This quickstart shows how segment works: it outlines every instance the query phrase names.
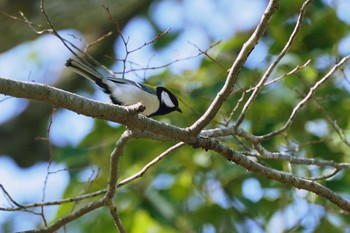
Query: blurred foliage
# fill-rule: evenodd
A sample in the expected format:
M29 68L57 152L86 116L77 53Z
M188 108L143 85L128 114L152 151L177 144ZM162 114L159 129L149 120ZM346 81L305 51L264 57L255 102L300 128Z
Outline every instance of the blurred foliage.
M274 232L275 225L287 232L343 232L350 227L350 218L328 202L314 194L304 192L250 173L214 153L195 149L185 146L170 154L138 180L119 188L115 199L123 222L128 232L135 233L152 232ZM263 135L281 127L289 117L295 105L306 95L310 87L325 74L339 58L338 51L339 42L350 32L348 25L338 19L334 8L324 5L322 1L314 1L308 11L306 21L290 51L270 78L275 78L289 71L311 59L310 65L290 76L263 89L247 114L243 125L245 129L256 135ZM343 72L339 71L318 90L312 100L299 112L290 129L283 135L264 142L264 146L271 151L299 150L292 155L300 157L348 162L349 149L340 138L330 123L329 118L335 121L348 137L350 124L349 83L344 82L345 76L349 76L349 64ZM176 75L167 70L160 74L147 80L150 84L160 84L164 83L180 97L183 114L173 113L156 119L181 127L189 126L204 112L224 83L228 69L237 53L251 32L238 33L209 52L215 55L216 63L204 57L199 69L194 72L188 71ZM97 119L93 129L77 147L55 148L55 161L66 164L70 173L71 181L64 194L64 198L103 189L107 183L109 167L109 156L114 147L114 143L125 129L124 126L113 126ZM269 64L284 46L294 26L302 1L282 1L279 9L270 24L262 42L269 46L269 54L261 68L243 68L232 94L209 127L219 127L224 124L243 92L256 84L260 79ZM143 139L134 140L128 145L120 163L120 180L133 174L173 144ZM107 209L99 209L67 225L68 232L115 232L115 227ZM292 166L282 161L259 161L278 170L291 171L305 177L322 175L327 170L314 167ZM349 196L347 185L350 179L350 173L342 172L332 179L320 182L343 196ZM59 208L56 219L85 204L92 200L86 200L73 205L63 205ZM154 45L158 49L164 48L181 34L180 31L169 35ZM308 130L307 125L319 121L324 122L326 127L324 135ZM244 150L244 146L232 137L222 141L238 150ZM92 179L87 181L80 178L83 171L91 174ZM323 57L329 58L327 64L319 65ZM239 115L242 105L233 116L233 121ZM156 21L151 23L159 31ZM244 102L249 98L249 94L244 97ZM256 184L251 188L245 188L252 184Z
M85 43L89 43L111 31L115 32L103 40L103 42L90 47L89 52L95 59L108 66L112 63L111 59L107 59L106 55L114 56L112 48L118 36L108 17L107 11L103 6L109 6L110 17L117 22L121 30L135 15L141 14L148 8L152 1L150 0L107 0L97 1L93 0L57 1L46 0L44 6L45 10L56 30L70 29L74 29L80 32L84 39ZM32 140L33 138L42 137L46 134L47 122L52 112L52 107L42 103L34 102L30 102L28 106L23 113L0 126L0 137L15 138L17 146L13 146L4 140L0 140L0 155L10 155L20 167L29 167L39 161L46 161L49 159L48 154L49 150L47 144L39 140ZM43 33L36 33L33 29L41 31L49 28L48 24L40 8L40 0L34 0L28 1L26 0L0 1L0 31L6 32L6 36L1 36L0 52L6 51L31 40L39 37ZM75 79L67 75L63 75L55 84L56 87L76 93L83 89L84 90L81 79ZM25 18L34 24L30 26L24 22L21 13L23 13ZM25 129L22 134L18 134L17 129ZM40 61L48 66L47 61ZM30 59L34 59L35 55L34 53ZM38 123L38 119L44 119ZM48 76L56 74L49 73ZM34 125L30 122L36 122ZM13 17L17 17L16 21Z

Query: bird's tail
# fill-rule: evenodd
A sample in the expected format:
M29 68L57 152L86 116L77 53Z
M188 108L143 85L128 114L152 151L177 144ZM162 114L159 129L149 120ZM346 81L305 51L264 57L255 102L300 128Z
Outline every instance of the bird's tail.
M76 73L98 84L104 79L104 76L100 73L94 69L82 63L82 62L71 59L68 59L65 64L66 68L67 67Z

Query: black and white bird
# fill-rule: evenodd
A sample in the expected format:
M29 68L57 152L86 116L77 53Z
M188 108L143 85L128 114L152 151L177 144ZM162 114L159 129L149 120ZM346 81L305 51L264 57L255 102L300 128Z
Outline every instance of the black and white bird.
M130 80L112 77L105 77L99 72L93 68L86 65L79 61L68 59L65 65L76 73L96 83L105 93L109 95L112 102L117 105L128 106L141 102L146 108L142 114L149 117L153 116L162 115L175 111L182 112L179 106L176 96L167 89L163 87L159 87L153 88Z

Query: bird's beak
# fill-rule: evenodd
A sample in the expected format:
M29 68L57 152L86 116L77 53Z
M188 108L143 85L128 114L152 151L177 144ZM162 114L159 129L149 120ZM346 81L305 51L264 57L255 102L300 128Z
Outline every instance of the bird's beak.
M178 107L176 107L175 110L181 113L182 113L182 110Z

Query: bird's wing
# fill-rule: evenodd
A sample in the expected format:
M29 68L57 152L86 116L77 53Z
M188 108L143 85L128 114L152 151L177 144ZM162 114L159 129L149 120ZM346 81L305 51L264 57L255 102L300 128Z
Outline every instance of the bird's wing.
M132 85L137 87L151 94L156 94L156 93L155 89L149 86L132 81L127 79L123 79L114 77L104 77L103 75L93 68L79 61L74 60L72 59L68 59L66 63L66 66L72 70L86 78L91 80L93 81L99 86L107 93L111 92L110 91L108 87L108 83L105 82L105 80L108 80L116 84L123 84Z
M156 93L155 89L147 85L139 83L126 79L117 78L113 77L108 77L107 79L117 84L121 84L132 85L137 87L151 94L156 94Z

